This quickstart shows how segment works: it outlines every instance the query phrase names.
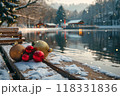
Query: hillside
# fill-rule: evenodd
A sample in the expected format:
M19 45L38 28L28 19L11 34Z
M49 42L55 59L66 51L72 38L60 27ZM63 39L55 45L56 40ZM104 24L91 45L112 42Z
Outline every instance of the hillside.
M60 5L64 5L62 6L67 10L72 11L77 10L79 12L83 10L90 5L87 4L85 3L76 4L78 5L73 4L69 5L65 4L53 3L51 4L50 5L50 6L56 9L58 9Z

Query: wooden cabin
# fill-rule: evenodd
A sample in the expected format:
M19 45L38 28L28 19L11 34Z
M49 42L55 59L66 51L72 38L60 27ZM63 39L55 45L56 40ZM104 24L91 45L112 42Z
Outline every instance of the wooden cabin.
M41 28L45 26L44 23L38 22L40 23L36 24L36 28Z
M79 27L81 27L79 26L84 24L84 21L80 20L70 20L68 23L68 27L74 28Z

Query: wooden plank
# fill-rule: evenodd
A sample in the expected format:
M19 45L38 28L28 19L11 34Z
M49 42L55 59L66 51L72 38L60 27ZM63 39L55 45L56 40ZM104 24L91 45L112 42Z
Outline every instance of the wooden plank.
M22 38L22 33L18 33L19 28L0 28L0 45L5 44L13 44L15 42L22 43L23 40L26 40Z
M18 32L19 28L0 28L0 33L3 33L8 32L6 33L13 32Z
M0 43L9 42L22 42L24 40L22 39L21 39L17 38L19 39L15 39L11 40L13 39L9 40L0 40Z
M11 45L15 43L13 42L3 42L5 43L0 43L0 45Z
M56 71L64 77L69 79L70 80L83 80L79 78L78 78L73 75L72 75L66 71L63 70L58 67L55 66L51 63L45 60L43 62L47 64L49 66L54 70Z
M0 45L13 44L16 42L19 42L17 43L22 44L23 40L24 39L17 39L13 40L0 40Z
M24 76L23 76L16 66L15 66L13 62L9 57L7 53L4 49L5 48L1 47L2 50L5 55L5 56L9 63L9 65L12 69L13 73L16 77L18 80L25 80Z
M10 38L14 37L18 37L23 35L18 33L16 34L4 34L0 35L0 37L12 37Z
M5 34L12 34L19 33L17 31L15 32L0 32L0 35Z
M1 40L3 37L3 39L7 37L9 41L10 37L12 39L13 38L17 38L22 39L22 34L18 33L14 34L4 34L0 35Z

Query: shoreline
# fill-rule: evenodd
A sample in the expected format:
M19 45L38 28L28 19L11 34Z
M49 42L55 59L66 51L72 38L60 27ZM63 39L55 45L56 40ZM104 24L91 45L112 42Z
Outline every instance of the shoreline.
M112 29L116 28L120 28L120 25L116 25L115 27L115 25L111 26L101 26L97 25L98 27L102 29L105 28L105 29L108 28L114 28Z

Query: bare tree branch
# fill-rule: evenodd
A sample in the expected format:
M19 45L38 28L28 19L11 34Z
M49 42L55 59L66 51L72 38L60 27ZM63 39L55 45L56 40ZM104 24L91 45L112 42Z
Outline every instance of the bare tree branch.
M19 10L23 8L25 8L30 5L35 3L39 0L36 0L32 2L30 1L32 0L29 0L27 4L23 6L21 6L15 9L15 10Z

